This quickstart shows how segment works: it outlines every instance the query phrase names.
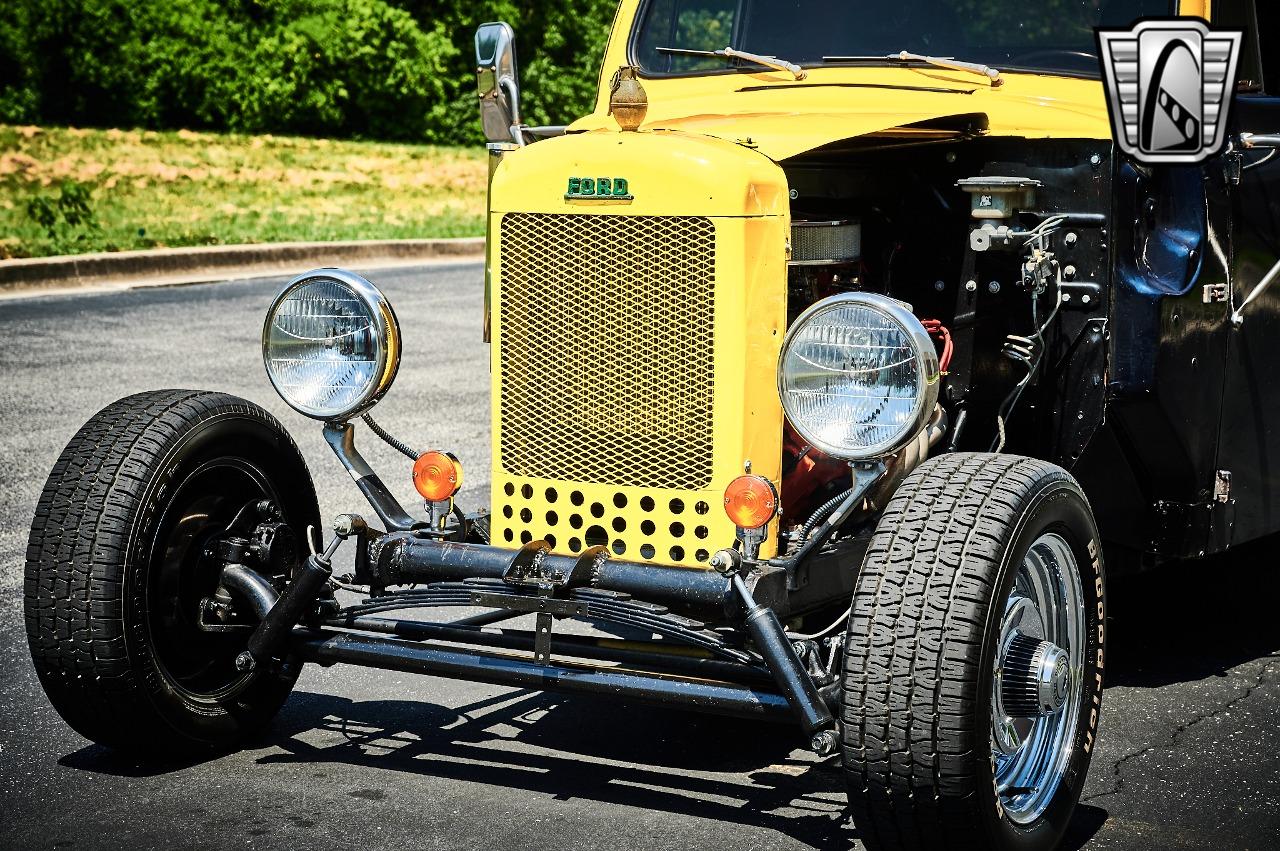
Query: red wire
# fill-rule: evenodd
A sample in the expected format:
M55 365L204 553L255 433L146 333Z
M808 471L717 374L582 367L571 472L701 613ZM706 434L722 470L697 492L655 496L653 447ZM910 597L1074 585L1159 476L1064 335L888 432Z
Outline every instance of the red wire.
M939 358L939 366L942 373L947 374L953 354L954 348L949 330L939 319L923 319L922 324L930 335L940 340L942 344L942 352Z

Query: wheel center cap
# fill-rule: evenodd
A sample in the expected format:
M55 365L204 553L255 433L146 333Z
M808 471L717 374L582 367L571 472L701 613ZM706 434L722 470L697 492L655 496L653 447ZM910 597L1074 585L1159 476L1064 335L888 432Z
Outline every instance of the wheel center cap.
M1064 650L1049 642L1018 634L1009 643L1002 665L1001 696L1004 710L1011 717L1034 718L1053 714L1060 710L1070 695L1072 680L1069 657Z

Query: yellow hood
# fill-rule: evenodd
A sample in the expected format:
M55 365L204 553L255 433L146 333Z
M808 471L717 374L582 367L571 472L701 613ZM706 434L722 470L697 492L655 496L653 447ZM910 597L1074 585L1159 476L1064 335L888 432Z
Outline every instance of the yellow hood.
M805 81L793 81L788 74L770 71L642 80L650 103L643 130L678 130L751 145L777 162L840 141L866 135L954 135L955 129L898 129L970 115L987 126L986 135L1034 138L1110 139L1112 134L1100 81L1027 74L1004 74L1004 84L996 89L971 76L943 70L908 68L834 68L813 70ZM608 91L604 92L595 112L573 124L570 130L618 129L608 111Z

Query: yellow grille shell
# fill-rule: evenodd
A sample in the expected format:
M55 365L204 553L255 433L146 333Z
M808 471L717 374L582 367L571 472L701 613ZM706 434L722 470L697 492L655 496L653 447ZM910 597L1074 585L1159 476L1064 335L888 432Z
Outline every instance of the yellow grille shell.
M787 197L781 170L753 151L722 142L645 134L587 134L542 142L507 156L494 179L489 257L492 280L492 542L507 548L546 538L557 552L571 553L600 543L621 559L705 568L708 554L733 543L734 531L723 510L723 490L749 460L753 472L780 483L782 414L776 391L776 363L785 327L787 216L774 214L775 199ZM563 200L565 179L574 175L626 176L636 200L623 204ZM762 555L776 552L776 520Z

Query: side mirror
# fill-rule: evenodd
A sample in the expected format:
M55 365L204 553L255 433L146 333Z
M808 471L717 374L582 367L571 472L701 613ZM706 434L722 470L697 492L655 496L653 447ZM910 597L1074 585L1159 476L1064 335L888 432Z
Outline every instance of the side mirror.
M490 142L514 142L523 145L524 141L520 132L519 90L513 28L504 21L481 24L475 34L477 86L483 132Z

